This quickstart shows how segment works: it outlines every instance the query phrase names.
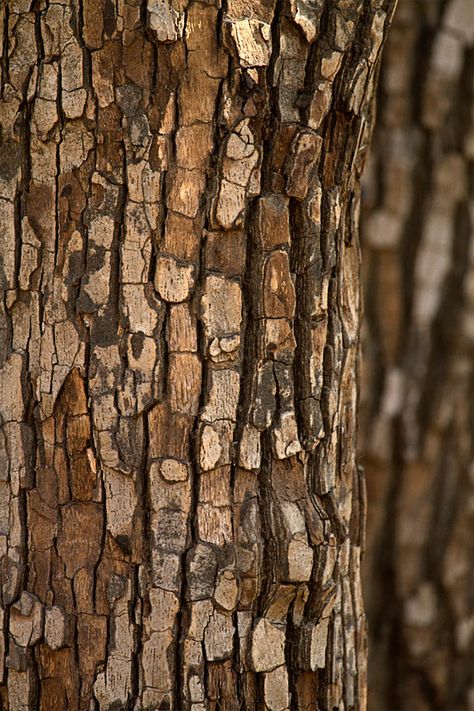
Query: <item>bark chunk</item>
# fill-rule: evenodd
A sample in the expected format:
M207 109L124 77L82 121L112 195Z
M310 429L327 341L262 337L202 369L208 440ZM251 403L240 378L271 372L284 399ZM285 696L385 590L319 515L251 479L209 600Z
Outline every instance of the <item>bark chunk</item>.
M71 577L83 567L98 560L100 553L102 522L102 512L98 504L92 503L74 503L64 507L62 511L62 524L58 538L58 551L66 567L66 574Z
M60 649L66 642L66 620L64 611L59 606L53 606L45 609L44 631L44 635L46 643L52 650Z
M284 630L264 618L262 618L257 623L252 632L251 651L251 660L253 668L256 672L270 672L285 664L285 660L284 652L285 638Z
M238 57L241 64L245 67L249 67L266 66L270 61L271 49L271 33L270 26L266 23L250 18L240 20L231 22L230 29L231 34L236 46Z
M157 264L155 279L155 286L158 292L163 299L174 303L185 301L189 296L194 284L193 274L195 268L191 265L181 265L172 257L160 257Z

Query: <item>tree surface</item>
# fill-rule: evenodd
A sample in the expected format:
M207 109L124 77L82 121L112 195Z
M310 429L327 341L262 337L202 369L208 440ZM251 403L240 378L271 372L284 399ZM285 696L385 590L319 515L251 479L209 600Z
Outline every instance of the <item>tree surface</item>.
M1 6L2 78L0 182L2 308L0 365L1 415L0 539L1 569L0 707L5 711L111 710L364 709L366 692L366 638L359 577L365 512L363 478L356 464L360 266L358 237L359 183L371 131L378 60L393 8L393 0L229 0L225 2L74 0L14 0Z
M453 710L474 709L474 469L474 212L473 169L474 147L474 4L471 0L425 1L400 0L384 55L375 132L367 178L367 192L363 214L363 258L365 278L364 450L368 492L368 552L364 581L370 624L369 705L372 709Z

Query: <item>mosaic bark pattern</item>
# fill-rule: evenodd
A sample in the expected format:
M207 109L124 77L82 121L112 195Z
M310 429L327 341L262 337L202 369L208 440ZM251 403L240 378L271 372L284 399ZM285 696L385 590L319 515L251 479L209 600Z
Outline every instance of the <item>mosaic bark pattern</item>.
M59 2L17 0L1 5L2 79L0 176L2 310L0 352L2 624L0 643L0 705L5 711L113 709L363 709L365 704L365 622L358 580L364 519L363 486L355 461L359 305L358 184L369 140L378 57L393 7L392 0L324 0L193 2L182 0L63 0Z

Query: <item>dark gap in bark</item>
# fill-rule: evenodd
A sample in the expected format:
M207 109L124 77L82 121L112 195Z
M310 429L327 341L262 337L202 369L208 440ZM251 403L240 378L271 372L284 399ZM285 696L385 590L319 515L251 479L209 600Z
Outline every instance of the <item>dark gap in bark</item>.
M3 50L0 61L1 73L0 85L1 89L1 96L3 99L4 93L4 88L7 83L9 72L9 60L8 51L9 47L8 38L8 30L10 13L10 9L8 3L5 3L4 13L3 36L2 44ZM1 697L0 702L1 704Z
M299 707L298 700L298 683L299 669L296 664L295 653L298 643L297 627L293 624L293 618L296 596L295 596L289 606L286 618L285 650L285 661L288 672L288 685L290 701L290 711L298 711Z
M272 451L270 430L266 430L262 435L261 465L257 495L261 517L261 530L262 534L261 547L261 583L260 590L255 601L255 611L257 617L263 617L273 582L276 578L277 560L278 553L276 541L273 534L272 519ZM259 672L256 676L256 700L260 708L265 708L264 687L264 677Z
M57 264L60 251L60 234L61 230L60 217L60 208L59 201L60 197L59 190L59 184L61 173L61 169L60 150L64 125L64 119L61 101L61 95L62 75L60 61L57 65L58 72L57 77L57 89L56 106L59 128L59 140L56 144L56 172L54 184L55 184L55 264Z
M81 695L82 678L80 672L80 659L78 639L78 626L77 622L78 620L76 596L74 588L74 582L71 578L70 584L70 588L73 608L72 613L73 621L70 627L70 631L72 639L72 644L71 645L75 664L76 678L76 692L79 699L80 699Z
M129 699L127 706L127 711L134 711L139 697L140 689L141 664L143 645L143 638L144 626L142 621L143 617L143 600L140 595L139 565L132 566L132 589L131 600L129 604L129 616L133 623L133 648L131 651L131 687ZM137 608L138 600L140 605L140 622L137 622ZM138 496L140 496L140 485L139 487Z
M276 67L280 48L281 20L283 9L283 0L276 0L271 26L272 50L270 60L266 72L266 88L268 97L267 108L268 106L267 115L263 125L267 128L264 132L262 150L261 187L261 194L271 190L272 182L272 160L273 143L276 132L279 125L280 115L278 103L278 86L274 84Z

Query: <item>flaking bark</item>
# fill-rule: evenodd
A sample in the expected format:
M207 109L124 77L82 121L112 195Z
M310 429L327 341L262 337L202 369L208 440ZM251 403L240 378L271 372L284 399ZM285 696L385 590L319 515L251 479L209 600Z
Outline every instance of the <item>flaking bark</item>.
M391 0L292 1L205 3L180 0L31 2L18 0L2 5L1 210L2 220L1 482L2 635L0 652L1 706L10 711L74 709L363 709L365 705L365 624L359 578L364 519L363 486L355 459L359 314L358 186L371 128L378 59L393 7Z

